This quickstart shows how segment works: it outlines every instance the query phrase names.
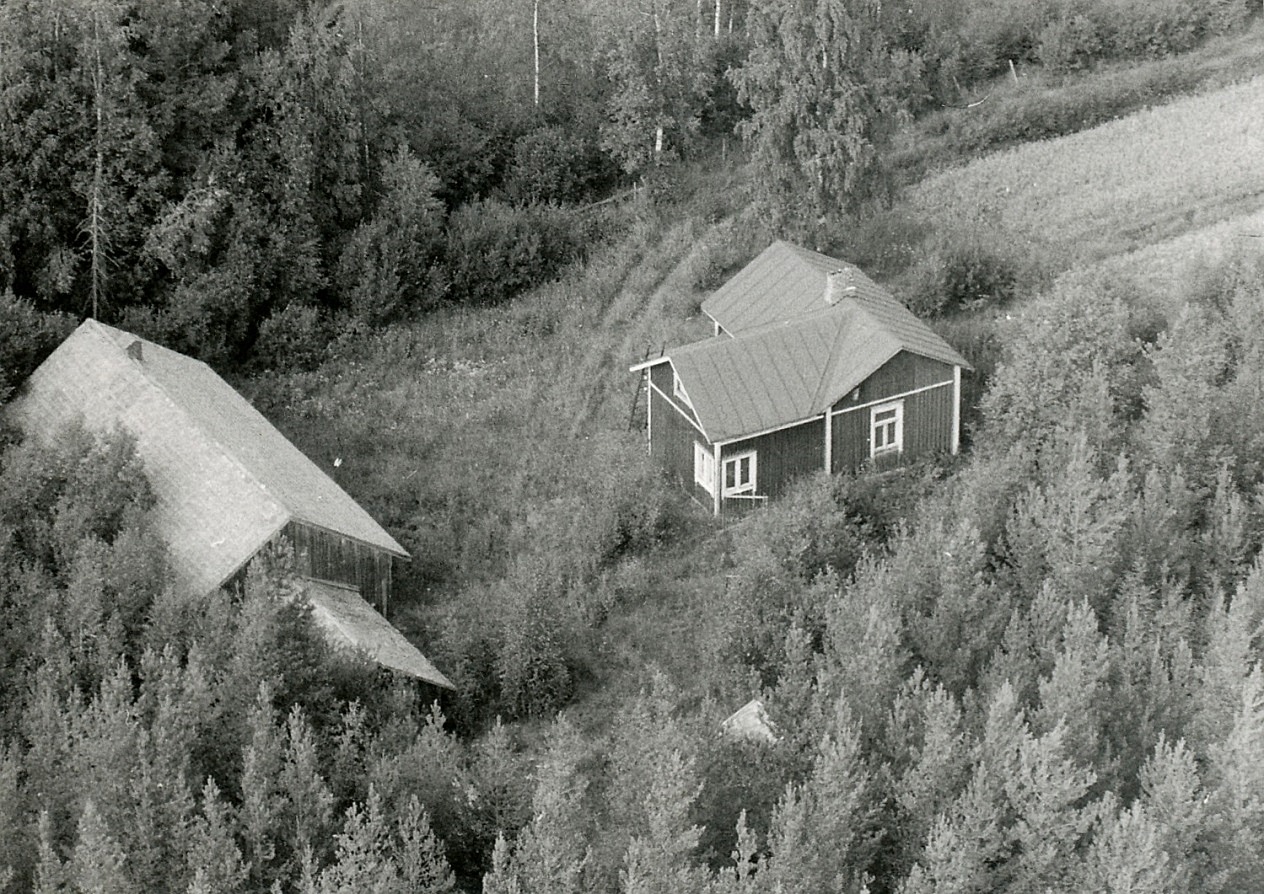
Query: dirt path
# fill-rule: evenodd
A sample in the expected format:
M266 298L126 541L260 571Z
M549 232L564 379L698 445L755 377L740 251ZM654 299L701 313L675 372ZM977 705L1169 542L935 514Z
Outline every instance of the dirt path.
M653 354L681 340L682 314L694 299L692 273L695 259L705 248L713 226L701 227L687 220L668 229L656 243L648 244L639 264L630 271L621 290L603 314L600 326L575 368L576 380L581 383L582 405L571 416L571 434L578 437L595 428L609 429L627 426L626 418L638 380L627 368L645 357L647 349Z

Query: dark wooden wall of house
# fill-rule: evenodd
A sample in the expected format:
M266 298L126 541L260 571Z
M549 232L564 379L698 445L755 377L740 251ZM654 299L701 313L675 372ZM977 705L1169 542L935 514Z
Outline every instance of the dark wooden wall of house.
M838 411L943 382L952 382L954 366L907 352L900 352L866 379L859 387L859 395L853 400L850 394L845 396L834 405L833 410Z
M297 521L291 521L284 529L283 534L293 546L297 571L300 575L357 587L364 598L381 609L390 597L392 562L392 555L356 540Z
M673 392L674 384L674 376L672 366L668 363L661 363L649 369L652 383L670 399L675 401ZM681 410L694 422L698 422L696 414L692 407L687 406L682 403L677 404Z
M752 450L756 450L756 494L774 499L781 496L797 477L824 470L824 420L819 417L797 425L722 446L721 460ZM738 511L765 501L737 498L722 501L722 511Z
M657 466L710 510L712 503L711 495L694 483L694 442L700 443L712 450L710 445L699 431L663 396L651 390L648 399L650 406L650 427L651 457ZM670 370L668 370L668 394L671 387Z
M953 387L949 384L902 398L904 406L903 452L898 461L906 461L932 453L951 450L953 414ZM832 471L838 472L855 470L869 460L870 417L872 409L866 408L832 416ZM898 462L892 458L886 462Z

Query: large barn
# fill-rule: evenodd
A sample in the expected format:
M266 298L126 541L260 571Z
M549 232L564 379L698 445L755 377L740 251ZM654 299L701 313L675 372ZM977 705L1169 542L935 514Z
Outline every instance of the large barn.
M631 368L646 376L649 450L656 463L717 515L781 495L795 477L814 471L844 472L865 467L884 468L935 452L957 453L960 434L961 372L970 365L917 317L857 268L842 261L778 240L702 303L702 311L714 322L714 337L672 350Z
M384 608L390 592L393 561L408 559L408 553L361 507L207 365L110 326L88 319L73 332L28 379L7 409L8 416L28 437L47 442L76 422L101 433L119 429L131 435L156 497L154 525L165 540L176 585L201 593L230 584L263 548L285 537L293 546L297 567L317 620L332 643L360 650L379 664L440 687L451 688L450 681L364 598Z

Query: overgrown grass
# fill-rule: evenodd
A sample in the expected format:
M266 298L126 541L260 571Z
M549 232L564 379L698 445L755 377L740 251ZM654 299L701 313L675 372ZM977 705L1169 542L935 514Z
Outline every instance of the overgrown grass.
M621 567L694 527L696 511L651 470L645 448L639 378L627 369L647 352L678 341L698 300L693 280L698 244L708 244L709 224L629 206L625 238L593 251L586 265L574 267L559 280L500 307L443 310L411 323L377 331L359 327L346 331L315 370L265 374L249 383L252 398L272 420L395 534L414 557L396 581L395 617L464 691L450 711L460 722L477 726L495 715L544 712L544 702L524 700L522 680L543 673L558 701L606 686L611 641L602 631L642 612L641 602L676 601L678 594L648 591ZM541 632L539 654L518 634L523 623Z

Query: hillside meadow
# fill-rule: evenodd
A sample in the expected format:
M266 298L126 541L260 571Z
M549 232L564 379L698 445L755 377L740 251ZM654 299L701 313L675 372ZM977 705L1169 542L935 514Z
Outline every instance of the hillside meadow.
M908 213L937 230L976 226L999 240L1038 254L1057 272L1155 243L1259 208L1264 202L1264 184L1259 175L1258 159L1264 156L1264 135L1256 124L1264 115L1264 76L1212 93L1188 97L1061 139L1023 145L935 175L907 192Z
M255 377L252 396L304 447L319 457L393 527L416 557L394 616L463 688L446 710L458 729L480 742L499 714L524 755L555 747L562 733L548 720L558 706L579 731L586 805L567 808L591 823L587 885L616 888L631 808L620 794L644 759L670 768L671 824L687 846L668 859L682 872L711 867L715 886L732 883L733 852L760 853L765 882L840 872L873 873L871 891L940 892L966 876L975 890L1165 890L1137 884L1154 865L1192 890L1241 891L1262 867L1247 840L1259 823L1232 800L1254 752L1237 745L1264 728L1255 628L1264 604L1256 557L1264 528L1258 501L1264 421L1239 410L1260 385L1264 270L1255 251L1260 185L1248 170L1258 137L1239 123L1262 96L1259 79L1069 137L991 156L928 181L888 213L952 228L952 206L990 211L1047 265L1002 305L958 309L935 323L976 360L969 454L891 475L809 480L791 497L738 523L719 524L656 478L645 459L636 381L625 370L648 352L707 333L696 304L767 238L753 218L731 213L705 225L680 209L621 209L622 235L553 282L501 308L445 313L382 333L349 333L316 371ZM727 745L714 732L721 717L755 694L763 698L783 738L775 747ZM1181 180L1192 139L1171 129L1193 125L1219 136L1203 167ZM829 831L795 839L796 821Z
M568 668L559 691L599 728L617 704L657 667L703 684L696 694L720 695L737 681L697 672L706 634L685 621L712 606L722 589L731 535L655 478L644 457L642 397L627 366L664 347L710 334L696 307L708 291L760 249L767 235L749 214L735 213L702 224L683 207L654 210L632 205L614 211L624 234L552 283L499 308L441 311L418 323L345 334L317 370L259 375L245 385L265 412L392 528L415 558L403 577L398 620L463 681L471 703L485 702L465 718L476 725L509 706L499 699L496 660L508 627L520 617L523 581L551 577L557 590L556 651ZM1096 281L1124 257L1157 278L1165 262L1141 259L1162 246L1216 232L1214 222L1261 201L1261 183L1253 168L1260 136L1244 125L1264 101L1264 80L1257 78L1221 91L1187 98L1093 130L992 155L921 183L890 213L923 218L937 228L977 225L1028 247L1065 280ZM979 368L968 388L967 421L979 425L982 392L1024 315L1016 306L1008 325L991 311L953 315L936 323ZM1201 164L1184 163L1197 150ZM1156 307L1166 320L1174 307Z

